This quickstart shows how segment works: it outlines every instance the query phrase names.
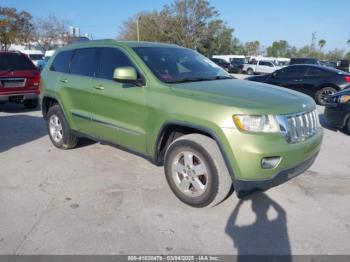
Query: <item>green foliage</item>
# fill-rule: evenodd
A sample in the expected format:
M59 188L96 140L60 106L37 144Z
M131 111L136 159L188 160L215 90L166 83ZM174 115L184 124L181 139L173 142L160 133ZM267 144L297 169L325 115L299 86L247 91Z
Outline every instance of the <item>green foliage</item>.
M208 56L215 54L231 54L233 45L232 40L233 29L228 27L223 21L219 19L219 14L206 0L177 0L170 5L165 5L161 11L146 12L140 13L124 22L120 29L119 39L126 40L137 40L137 19L139 26L139 36L141 41L151 41L171 43L177 44L188 48L195 49Z
M259 55L260 53L260 42L258 41L252 41L250 42L246 42L244 45L244 55L248 56Z
M322 49L326 44L327 43L326 40L322 39L320 40L319 40L318 44L320 49Z
M24 43L26 44L33 40L34 36L34 25L32 21L32 16L27 12L19 12L14 8L0 7L0 50L7 50L11 44L16 43Z

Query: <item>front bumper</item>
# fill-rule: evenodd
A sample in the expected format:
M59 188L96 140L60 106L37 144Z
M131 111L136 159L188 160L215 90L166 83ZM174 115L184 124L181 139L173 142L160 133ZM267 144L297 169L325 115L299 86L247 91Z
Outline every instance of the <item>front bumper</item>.
M234 180L234 186L235 190L238 197L243 197L251 193L258 191L263 191L281 184L301 174L306 171L310 167L311 167L315 160L318 154L318 152L310 158L303 162L293 167L279 171L273 178L267 180L257 181L252 181Z

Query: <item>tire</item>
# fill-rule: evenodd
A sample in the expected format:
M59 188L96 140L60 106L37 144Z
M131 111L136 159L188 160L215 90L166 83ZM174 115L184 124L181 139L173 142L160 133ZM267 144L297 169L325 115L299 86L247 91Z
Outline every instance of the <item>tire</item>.
M315 100L317 104L322 105L324 106L326 103L326 97L330 95L334 94L338 91L335 88L331 87L325 87L316 92L315 96Z
M214 140L206 136L198 134L189 134L181 137L172 142L165 153L164 168L167 181L171 189L178 199L187 204L193 207L212 207L223 201L230 191L232 185L232 181L221 153L217 144ZM190 166L186 165L190 162ZM185 163L185 157L187 160Z
M70 149L75 147L78 143L78 139L73 133L69 126L61 109L59 105L55 104L48 110L47 117L47 127L49 136L51 140L55 147L62 149Z
M248 76L249 75L253 75L254 73L253 69L252 68L248 68L247 71Z
M344 128L345 128L345 131L348 132L346 133L350 135L350 117L348 117L347 121Z
M38 99L32 99L28 100L25 100L23 103L26 108L30 109L34 109L38 107Z

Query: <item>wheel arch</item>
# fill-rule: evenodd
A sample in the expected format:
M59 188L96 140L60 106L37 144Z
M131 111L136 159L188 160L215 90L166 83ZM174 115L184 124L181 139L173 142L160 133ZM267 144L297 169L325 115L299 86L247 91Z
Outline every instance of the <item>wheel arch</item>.
M213 139L217 144L219 148L231 177L234 178L234 172L224 148L223 144L219 137L214 130L207 127L191 123L179 121L169 121L164 123L160 129L158 133L154 149L154 163L158 166L162 166L164 161L164 157L166 150L171 143L173 141L177 138L184 135L194 133L198 133L209 137Z

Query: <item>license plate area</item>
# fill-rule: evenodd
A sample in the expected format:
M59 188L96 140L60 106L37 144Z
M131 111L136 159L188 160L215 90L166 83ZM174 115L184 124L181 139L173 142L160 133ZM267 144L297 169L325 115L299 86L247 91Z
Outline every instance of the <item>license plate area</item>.
M26 79L24 78L4 78L0 79L0 87L5 88L20 88L25 86Z

